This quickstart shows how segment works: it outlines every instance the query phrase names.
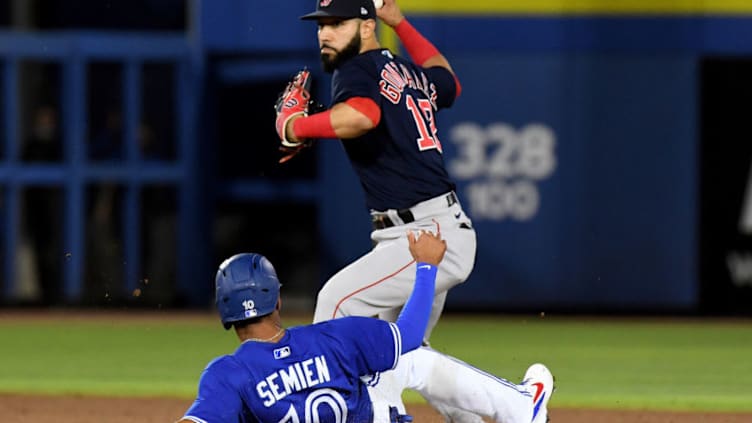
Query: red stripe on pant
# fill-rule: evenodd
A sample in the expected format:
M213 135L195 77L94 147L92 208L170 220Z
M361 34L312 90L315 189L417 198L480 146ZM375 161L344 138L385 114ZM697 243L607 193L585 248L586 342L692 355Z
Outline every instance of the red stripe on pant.
M339 309L343 302L355 295L363 291L379 284L390 278L391 278L403 271L413 264L416 260L413 260L408 263L395 272L377 281L363 287L349 294L340 300L337 304L332 315L332 319L336 318L336 315Z

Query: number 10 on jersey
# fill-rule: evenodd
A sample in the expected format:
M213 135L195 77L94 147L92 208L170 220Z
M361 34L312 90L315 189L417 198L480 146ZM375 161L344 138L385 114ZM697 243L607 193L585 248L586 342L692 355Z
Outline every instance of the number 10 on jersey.
M432 104L428 99L419 99L416 101L412 95L406 95L406 104L407 108L411 113L416 125L419 137L416 140L420 151L422 151L436 148L439 152L443 152L440 142L437 135L437 131Z

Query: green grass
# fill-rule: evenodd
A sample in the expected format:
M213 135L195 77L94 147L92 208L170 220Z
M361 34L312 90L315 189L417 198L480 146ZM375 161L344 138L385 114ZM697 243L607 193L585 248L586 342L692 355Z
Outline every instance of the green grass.
M188 322L172 321L140 321L124 323L109 317L107 322L59 322L0 325L0 338L5 346L0 352L0 359L6 369L0 373L0 391L11 392L73 393L112 395L145 395L190 396L195 394L197 380L203 368L214 356L231 351L238 345L233 333L224 331L218 321L192 319Z
M569 407L693 410L718 411L752 411L752 322L682 320L533 318L512 317L503 320L467 318L442 320L432 336L433 347L508 379L518 381L529 364L538 361L547 364L556 377L557 391L551 405Z
M482 317L464 318L445 316L433 333L432 344L435 348L512 381L518 381L529 364L538 361L546 363L557 377L557 391L552 402L554 407L628 408L717 411L752 411L752 325L749 321L649 320L503 317ZM0 362L4 363L0 376L0 392L61 393L192 397L202 368L215 356L233 351L238 344L234 334L223 330L215 319L129 320L111 316L97 319L94 315L91 320L59 321L0 321ZM415 394L407 394L406 401L420 401ZM287 321L288 326L303 321Z

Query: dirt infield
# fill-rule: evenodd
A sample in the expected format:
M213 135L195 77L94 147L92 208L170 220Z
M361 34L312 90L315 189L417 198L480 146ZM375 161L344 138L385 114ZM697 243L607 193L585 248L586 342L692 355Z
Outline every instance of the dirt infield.
M175 422L190 404L191 400L163 398L105 398L82 396L29 396L12 394L14 395L0 395L0 414L4 423L44 423L53 421L57 423L158 423ZM607 411L564 409L553 409L550 416L552 423L690 423L739 423L752 421L752 414L722 414L633 411ZM417 423L438 423L442 422L438 415L425 405L415 405L407 407Z

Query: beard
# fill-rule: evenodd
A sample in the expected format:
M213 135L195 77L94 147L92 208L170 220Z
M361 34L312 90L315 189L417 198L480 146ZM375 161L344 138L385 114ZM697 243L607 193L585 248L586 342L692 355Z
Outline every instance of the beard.
M334 55L329 55L322 53L320 57L324 71L328 73L331 73L339 67L343 63L349 59L359 54L362 40L358 31L356 33L347 45L340 51L337 50L329 46L325 46L335 51Z

